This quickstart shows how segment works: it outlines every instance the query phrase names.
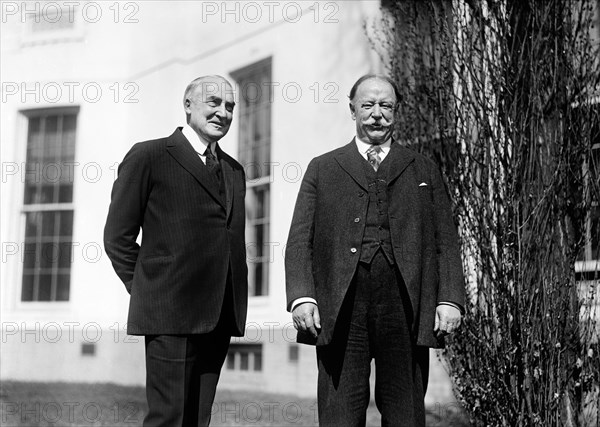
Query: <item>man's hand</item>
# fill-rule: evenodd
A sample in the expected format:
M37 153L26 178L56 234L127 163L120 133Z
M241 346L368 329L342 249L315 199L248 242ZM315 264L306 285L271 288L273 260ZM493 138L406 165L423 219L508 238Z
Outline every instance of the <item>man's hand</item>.
M292 316L295 328L299 331L307 332L308 331L316 338L321 328L319 312L317 305L310 302L306 302L297 306L292 312Z
M460 311L455 307L449 305L441 304L437 306L436 311L434 331L437 334L445 335L454 332L459 326L461 322L461 315Z

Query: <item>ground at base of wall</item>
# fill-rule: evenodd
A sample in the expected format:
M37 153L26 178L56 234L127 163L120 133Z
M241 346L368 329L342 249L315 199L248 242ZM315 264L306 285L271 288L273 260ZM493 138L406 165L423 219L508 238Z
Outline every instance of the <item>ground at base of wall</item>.
M25 426L29 427L58 425L63 426L140 426L147 409L143 387L131 387L112 384L60 383L35 383L4 381L0 385L0 426ZM316 400L291 396L251 391L237 391L219 390L214 403L211 426L235 426L239 425L270 426L314 426L318 425ZM457 405L435 405L427 407L427 426L469 426L465 416L459 410ZM368 414L367 425L372 426L380 425L379 413L372 401Z

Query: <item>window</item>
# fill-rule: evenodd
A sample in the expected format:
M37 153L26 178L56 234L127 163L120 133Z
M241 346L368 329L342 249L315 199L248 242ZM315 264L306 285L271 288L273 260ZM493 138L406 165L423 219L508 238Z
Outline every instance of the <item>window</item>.
M584 165L584 170L591 198L591 210L586 219L584 229L582 230L585 244L578 258L582 266L580 271L595 270L598 268L598 261L600 261L600 252L599 248L600 236L600 194L598 194L598 187L591 184L599 182L600 178L600 127L598 124L598 120L594 120L594 125L591 130L590 141L592 153L590 164ZM596 105L593 109L593 114L600 114L600 109Z
M37 8L38 12L34 15L29 17L32 33L42 33L56 31L61 31L71 29L75 27L74 10L62 9L57 6L50 8L43 8L48 10L45 11L36 6L32 11L33 13Z
M592 209L586 220L585 232L586 236L585 241L586 241L582 256L585 261L600 261L600 251L599 247L600 239L600 196L597 192L597 187L592 190ZM592 161L588 169L588 179L592 182L599 182L600 178L600 134L596 134L593 141L592 148Z
M94 343L82 343L81 350L82 357L83 356L95 356L96 352L96 344Z
M96 5L86 5L82 8L75 2L60 4L53 2L31 2L27 5L22 2L23 8L21 15L23 32L22 45L27 46L39 44L57 43L79 41L84 41L83 25L85 21L90 22L95 22L101 17L102 13L100 6Z
M575 265L576 277L579 287L579 293L582 303L580 314L585 325L592 326L588 331L595 335L596 340L600 334L600 299L597 292L600 275L600 190L598 183L600 183L600 125L598 121L600 113L599 104L595 104L592 109L592 119L585 122L592 123L590 136L591 158L589 162L584 163L583 167L585 180L584 185L585 191L589 193L591 204L590 209L585 219L581 232L584 244Z
M246 344L230 344L230 345L226 361L226 370L251 371L262 371L262 344L254 344L250 345Z
M269 58L231 74L237 83L237 92L239 100L239 160L246 173L247 185L246 208L247 222L246 235L249 271L249 292L251 296L261 296L268 295L268 277L271 248L269 240L271 167L270 163L271 133L271 108L272 94L271 71L271 59Z
M56 110L31 111L24 114L28 117L27 152L25 168L25 179L24 200L25 232L23 248L23 270L21 300L26 302L35 301L69 301L73 221L73 174L77 109L58 109Z

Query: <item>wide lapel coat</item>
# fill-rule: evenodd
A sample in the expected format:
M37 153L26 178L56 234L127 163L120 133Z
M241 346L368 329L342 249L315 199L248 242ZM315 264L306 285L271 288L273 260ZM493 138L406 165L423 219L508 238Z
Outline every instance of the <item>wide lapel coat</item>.
M353 139L349 144L312 160L307 168L298 196L287 243L285 260L288 309L295 299L308 296L317 299L323 328L316 344L326 344L330 341L338 314L351 283L359 261L368 203L367 181L364 170L365 160L357 150L356 144ZM386 177L388 193L388 212L393 250L395 259L409 294L413 311L412 336L418 345L439 346L433 332L435 309L438 301L464 302L464 288L459 249L448 197L437 167L430 160L393 142L390 151L380 166L381 174Z
M247 309L247 274L244 227L245 223L245 178L242 166L217 147L223 175L225 192L221 195L217 178L210 172L178 127L170 137L135 144L120 165L117 179L114 183L104 237L106 251L115 269L131 296L128 323L128 333L141 335L156 334L192 334L209 332L216 326L223 305L228 273L231 277L235 321L231 331L232 335L243 335ZM141 227L143 231L141 245L135 242Z
M193 176L196 180L214 199L218 203L224 208L226 208L225 199L219 192L219 185L218 181L214 175L202 161L197 153L185 137L181 131L175 131L167 141L166 147L169 154L189 173Z

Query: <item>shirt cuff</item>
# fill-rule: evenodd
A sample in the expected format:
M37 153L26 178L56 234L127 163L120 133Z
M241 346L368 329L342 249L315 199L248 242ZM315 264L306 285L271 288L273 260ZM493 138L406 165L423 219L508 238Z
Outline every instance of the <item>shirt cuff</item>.
M459 310L461 314L464 314L465 310L464 309L461 305L451 302L447 301L441 301L443 302L438 302L438 305L446 305L451 306Z
M309 302L314 304L317 305L317 301L313 298L309 297L302 297L298 298L292 302L290 311L292 311L298 306L304 303L305 303Z

